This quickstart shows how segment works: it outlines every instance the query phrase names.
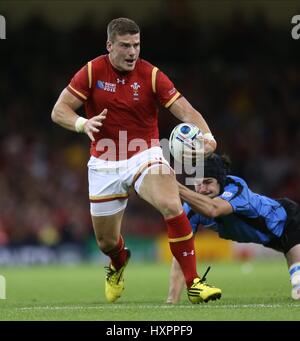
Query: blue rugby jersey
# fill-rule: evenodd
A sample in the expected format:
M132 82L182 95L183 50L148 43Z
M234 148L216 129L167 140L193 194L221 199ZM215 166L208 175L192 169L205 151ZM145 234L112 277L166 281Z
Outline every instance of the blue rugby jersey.
M192 226L194 234L196 232L199 224L203 225L205 228L209 228L217 232L221 238L234 240L240 242L251 242L261 244L267 244L271 239L279 237L282 235L287 216L285 209L275 200L259 194L252 192L244 180L235 176L227 176L227 179L224 191L219 197L229 202L233 208L233 213L228 215L215 218L207 218L200 214L193 212L187 202L183 206Z

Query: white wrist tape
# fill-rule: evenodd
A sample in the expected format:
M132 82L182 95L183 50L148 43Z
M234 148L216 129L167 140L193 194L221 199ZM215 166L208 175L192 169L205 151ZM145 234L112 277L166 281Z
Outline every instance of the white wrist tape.
M87 119L83 117L80 116L76 119L75 124L75 128L76 132L81 133L84 131L84 126L87 121Z
M211 133L205 133L204 135L203 133L203 138L210 141L215 140L214 137Z

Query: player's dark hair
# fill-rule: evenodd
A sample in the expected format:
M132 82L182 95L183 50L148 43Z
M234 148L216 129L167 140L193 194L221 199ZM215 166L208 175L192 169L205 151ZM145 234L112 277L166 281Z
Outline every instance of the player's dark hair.
M132 20L128 18L118 18L111 20L107 27L107 34L108 40L113 41L117 35L123 36L124 35L129 34L133 35L139 33L140 29L138 25Z
M210 177L216 179L220 185L220 193L223 193L225 184L226 184L226 178L228 174L230 171L231 162L228 156L224 155L221 156L215 153L210 156L204 160L204 177L206 178Z

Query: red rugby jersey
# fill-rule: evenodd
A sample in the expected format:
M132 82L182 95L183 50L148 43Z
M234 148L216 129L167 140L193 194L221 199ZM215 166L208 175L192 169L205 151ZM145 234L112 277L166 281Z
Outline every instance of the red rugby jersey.
M70 92L84 103L87 119L97 115L107 108L108 112L99 133L94 133L95 141L91 143L90 155L111 160L120 160L128 158L140 151L159 144L158 124L157 120L159 103L167 108L179 98L180 94L166 75L148 62L142 59L138 59L134 71L123 73L117 70L111 65L108 55L102 55L89 62L79 71L75 74L67 88ZM115 149L109 141L102 139L111 139L115 144ZM106 150L109 149L109 157ZM141 139L145 142L140 141L135 139Z

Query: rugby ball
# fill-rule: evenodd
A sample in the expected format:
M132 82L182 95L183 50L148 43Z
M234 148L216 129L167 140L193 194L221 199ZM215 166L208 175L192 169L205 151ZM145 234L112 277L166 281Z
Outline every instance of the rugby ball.
M200 156L203 149L203 144L200 137L204 135L199 128L195 125L191 123L182 123L174 127L171 133L169 139L169 148L172 155L177 162L184 163L187 155L193 156L196 158Z

